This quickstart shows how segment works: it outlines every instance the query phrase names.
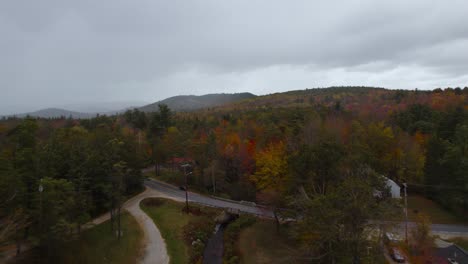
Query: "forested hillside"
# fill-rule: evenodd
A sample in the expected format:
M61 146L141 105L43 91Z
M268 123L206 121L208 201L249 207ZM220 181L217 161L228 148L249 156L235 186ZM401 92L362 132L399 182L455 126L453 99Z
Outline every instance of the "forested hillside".
M325 255L326 260L340 261L362 254L370 241L365 240L364 230L370 219L383 219L393 212L390 208L399 207L389 197L381 176L386 176L399 184L408 183L410 192L423 194L464 218L468 215L468 88L427 91L409 91L359 87L336 87L327 89L313 89L266 95L220 107L192 112L175 113L165 105L159 105L156 111L148 113L138 110L127 111L124 115L83 120L9 119L0 123L1 168L0 177L1 213L0 217L7 217L21 229L21 238L34 233L45 246L57 240L71 228L77 228L91 217L109 209L118 209L124 197L141 189L141 168L155 165L157 174L163 174L174 182L181 182L183 178L177 161L191 161L194 169L188 184L200 191L240 200L250 200L270 206L277 216L283 214L300 220L289 235L301 244L305 256ZM44 190L52 190L40 200L38 188L42 183ZM374 199L375 189L385 194L379 199Z
M244 100L245 99L254 98L255 95L248 93L239 93L235 94L209 94L200 96L190 95L184 95L171 97L158 102L153 103L139 108L140 111L149 112L153 112L158 110L158 105L161 104L167 105L172 111L190 111L222 105Z
M194 174L190 179L190 185L203 191L241 200L252 200L276 208L288 208L288 214L302 219L290 235L302 244L306 255L322 256L328 254L323 263L348 259L361 254L366 246L372 246L366 238L365 232L369 219L404 219L402 210L390 209L403 205L387 198L377 201L372 197L375 190L386 192L381 176L386 176L400 185L407 182L409 194L420 194L432 199L465 220L468 212L467 166L468 88L438 89L431 91L411 91L378 89L362 87L339 87L328 89L315 89L268 95L229 105L197 112L177 114L164 135L147 146L148 153L153 153L155 162L173 168L173 157L182 157L186 160L193 159L195 166ZM157 170L161 174L168 174L164 178L183 185L183 174ZM127 116L127 121L137 124L143 117L136 112Z

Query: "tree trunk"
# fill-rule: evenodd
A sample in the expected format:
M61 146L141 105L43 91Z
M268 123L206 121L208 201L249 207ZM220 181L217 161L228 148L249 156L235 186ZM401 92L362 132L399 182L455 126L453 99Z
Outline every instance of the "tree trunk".
M336 262L333 250L332 244L329 240L328 245L328 252L330 259L329 258L330 262L330 263L335 264Z
M23 240L26 240L28 238L29 234L29 226L26 226L24 230L24 233Z
M21 252L21 239L19 235L18 236L19 229L18 231L18 227L16 224L15 228L16 238L16 256L19 256Z
M112 207L110 210L110 216L111 230L113 233L114 229L114 211Z
M118 238L120 241L121 235L121 208L119 205L118 212Z
M273 210L273 212L276 224L276 230L278 234L280 230L280 225L279 218L277 212L277 210L276 206Z

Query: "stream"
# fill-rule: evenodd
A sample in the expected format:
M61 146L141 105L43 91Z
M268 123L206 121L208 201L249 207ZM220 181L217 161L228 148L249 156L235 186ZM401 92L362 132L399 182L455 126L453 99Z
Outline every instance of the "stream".
M228 223L225 223L221 224L217 224L215 228L214 233L210 238L207 243L203 253L203 264L222 264L223 262L224 243L223 238L224 231Z

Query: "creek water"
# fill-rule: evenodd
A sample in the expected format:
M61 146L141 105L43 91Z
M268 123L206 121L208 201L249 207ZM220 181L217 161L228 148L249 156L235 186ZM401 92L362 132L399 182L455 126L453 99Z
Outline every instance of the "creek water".
M213 235L210 237L205 247L203 255L203 264L222 264L223 262L224 243L223 238L224 231L228 223L223 223L225 224L217 224L214 231Z

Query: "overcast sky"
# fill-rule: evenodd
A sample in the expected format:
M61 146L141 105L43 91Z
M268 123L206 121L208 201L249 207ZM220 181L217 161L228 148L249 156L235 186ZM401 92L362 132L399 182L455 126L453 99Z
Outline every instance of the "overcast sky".
M180 94L230 93L247 91L258 94L336 85L361 85L408 89L432 89L438 87L468 86L468 1L432 1L428 0L394 1L325 1L185 0L146 1L134 0L81 0L77 1L55 0L1 0L0 8L0 114L36 110L40 108L89 102L140 101L152 102Z

